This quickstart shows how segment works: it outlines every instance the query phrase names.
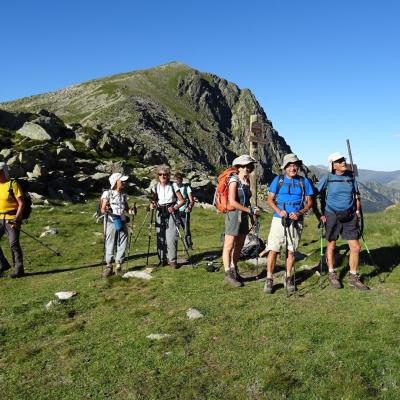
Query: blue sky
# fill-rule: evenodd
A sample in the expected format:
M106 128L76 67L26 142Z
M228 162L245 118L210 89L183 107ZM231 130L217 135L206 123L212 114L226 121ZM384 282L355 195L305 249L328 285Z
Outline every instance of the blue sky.
M387 0L317 1L255 1L217 0L153 1L115 0L15 1L2 3L0 16L2 35L0 73L0 102L58 89L95 78L154 66L172 61L180 61L200 70L214 73L254 93L274 126L306 164L326 164L327 155L335 151L347 152L346 138L351 140L354 161L362 168L387 171L400 169L400 79L400 2Z

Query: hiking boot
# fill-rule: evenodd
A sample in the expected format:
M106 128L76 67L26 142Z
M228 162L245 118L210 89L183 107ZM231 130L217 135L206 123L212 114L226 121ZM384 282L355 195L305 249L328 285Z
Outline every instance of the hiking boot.
M351 274L350 272L348 282L349 286L353 287L359 290L369 290L369 287L362 283L358 274Z
M113 269L112 265L107 265L102 274L102 277L107 278L113 275Z
M121 275L122 273L122 268L120 263L117 263L115 269L115 274L117 275Z
M1 266L0 270L0 274L1 274L6 271L10 269L11 267L12 266L8 263L9 264L3 265Z
M287 290L288 293L294 293L296 291L296 287L294 282L293 277L287 277L284 282L284 286Z
M171 260L173 261L169 261L168 264L170 266L175 269L179 268L178 267L177 261L175 260Z
M225 276L224 278L225 282L229 284L234 287L239 287L243 286L243 283L236 279L236 275L234 270L233 269L229 269L231 270L225 271Z
M332 288L338 289L342 288L342 286L335 272L335 271L331 272L328 272L328 279L329 283Z
M265 282L264 289L263 288L264 293L268 294L272 294L273 292L273 279L271 278L267 278Z
M25 274L23 270L21 271L22 270L14 272L11 275L10 273L10 278L14 279L16 278L20 278L25 276Z

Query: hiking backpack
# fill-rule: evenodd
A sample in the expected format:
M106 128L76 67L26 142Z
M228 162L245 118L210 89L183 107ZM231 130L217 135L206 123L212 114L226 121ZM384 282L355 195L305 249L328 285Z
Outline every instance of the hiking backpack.
M217 181L217 186L214 198L214 204L218 211L224 213L235 210L235 208L229 204L229 180L232 175L237 174L237 169L234 167L230 167L224 171L218 176Z
M22 192L22 196L24 201L24 207L22 215L22 220L26 220L29 218L32 211L32 199L29 193L28 188L28 184L25 180L11 179L10 182L9 190L8 191L11 196L16 200L15 194L12 186L14 182L18 184L19 185Z

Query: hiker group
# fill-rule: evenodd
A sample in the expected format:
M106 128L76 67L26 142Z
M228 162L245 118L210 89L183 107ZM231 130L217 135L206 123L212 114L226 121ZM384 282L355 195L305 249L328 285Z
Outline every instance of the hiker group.
M361 282L358 272L360 245L360 229L361 207L359 191L353 172L348 170L345 157L339 153L329 155L329 174L320 180L316 189L308 178L300 175L302 163L295 154L285 154L281 166L282 173L276 176L269 186L267 204L274 211L267 242L266 279L263 292L271 295L274 291L274 271L280 250L285 249L285 274L284 285L289 295L296 291L295 256L302 236L304 215L312 209L325 231L326 245L326 263L328 267L328 279L331 287L338 288L342 286L335 271L335 246L340 234L348 243L350 251L348 284L363 291L369 288ZM183 183L183 175L178 171L171 182L171 172L169 166L161 165L156 170L156 184L151 188L148 208L142 225L139 229L138 235L150 215L147 257L148 265L153 223L156 231L157 254L160 266L178 267L177 246L180 238L189 260L193 244L190 228L190 216L195 202L190 184ZM225 282L235 287L243 286L244 279L239 275L238 262L247 236L252 228L259 237L259 207L251 204L250 175L256 167L256 160L248 155L241 155L233 160L232 166L219 176L215 199L216 208L225 214L224 240L222 254ZM105 267L103 273L105 278L122 273L124 262L128 260L132 234L128 230L129 216L134 219L137 213L136 203L129 207L128 197L124 189L128 176L114 172L109 178L110 188L102 193L100 204L100 210L103 218ZM18 182L9 178L7 165L0 162L0 213L2 217L0 225L0 238L6 233L9 240L14 268L11 278L24 277L23 257L19 239L24 211L27 205L21 188ZM0 249L0 273L12 267ZM315 200L318 195L320 199L320 208Z

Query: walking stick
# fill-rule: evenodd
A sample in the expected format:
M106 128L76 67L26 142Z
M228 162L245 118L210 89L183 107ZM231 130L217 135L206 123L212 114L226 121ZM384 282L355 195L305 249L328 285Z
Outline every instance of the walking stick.
M319 278L320 288L323 289L322 277L323 269L323 260L324 256L323 247L323 233L325 225L323 222L320 222L319 226L320 236L320 276Z
M131 231L129 235L128 244L128 250L126 266L125 272L127 272L129 269L129 263L130 249L132 236L133 232L135 215L136 215L136 202L134 202L134 204L132 208L134 211L132 215L131 227Z
M51 251L54 255L59 256L61 256L61 253L57 250L52 249L52 248L43 242L25 231L21 229L20 230L20 231L32 239L40 244L44 247Z
M288 235L291 242L292 247L293 251L293 258L294 256L293 265L293 278L295 290L294 294L295 292L296 294L296 268L295 253L297 250L294 245L293 240L293 239L290 232L289 227L285 228L288 229ZM292 224L296 223L296 221L292 221Z
M151 217L148 234L148 246L146 262L146 267L148 267L149 256L150 250L150 246L152 234L152 229L154 217L155 209L153 209L155 208L151 209Z
M179 229L175 215L172 213L173 214L169 214L172 216L178 235L182 242L184 248L188 257L188 259L192 268L195 268L197 266L192 263L192 260L187 247L184 239L183 238Z
M380 276L380 270L379 266L375 263L373 259L370 251L366 241L365 240L363 234L361 234L361 238L364 246L369 256L371 263L371 264L374 268L376 272L379 277L379 281L380 283L384 283L385 281L385 279Z
M282 219L281 220L284 228L285 246L285 272L284 277L285 275L285 280L284 285L286 289L286 295L288 299L289 295L290 297L287 285L287 267L288 249L288 243L287 226L287 222L286 217L282 217Z

